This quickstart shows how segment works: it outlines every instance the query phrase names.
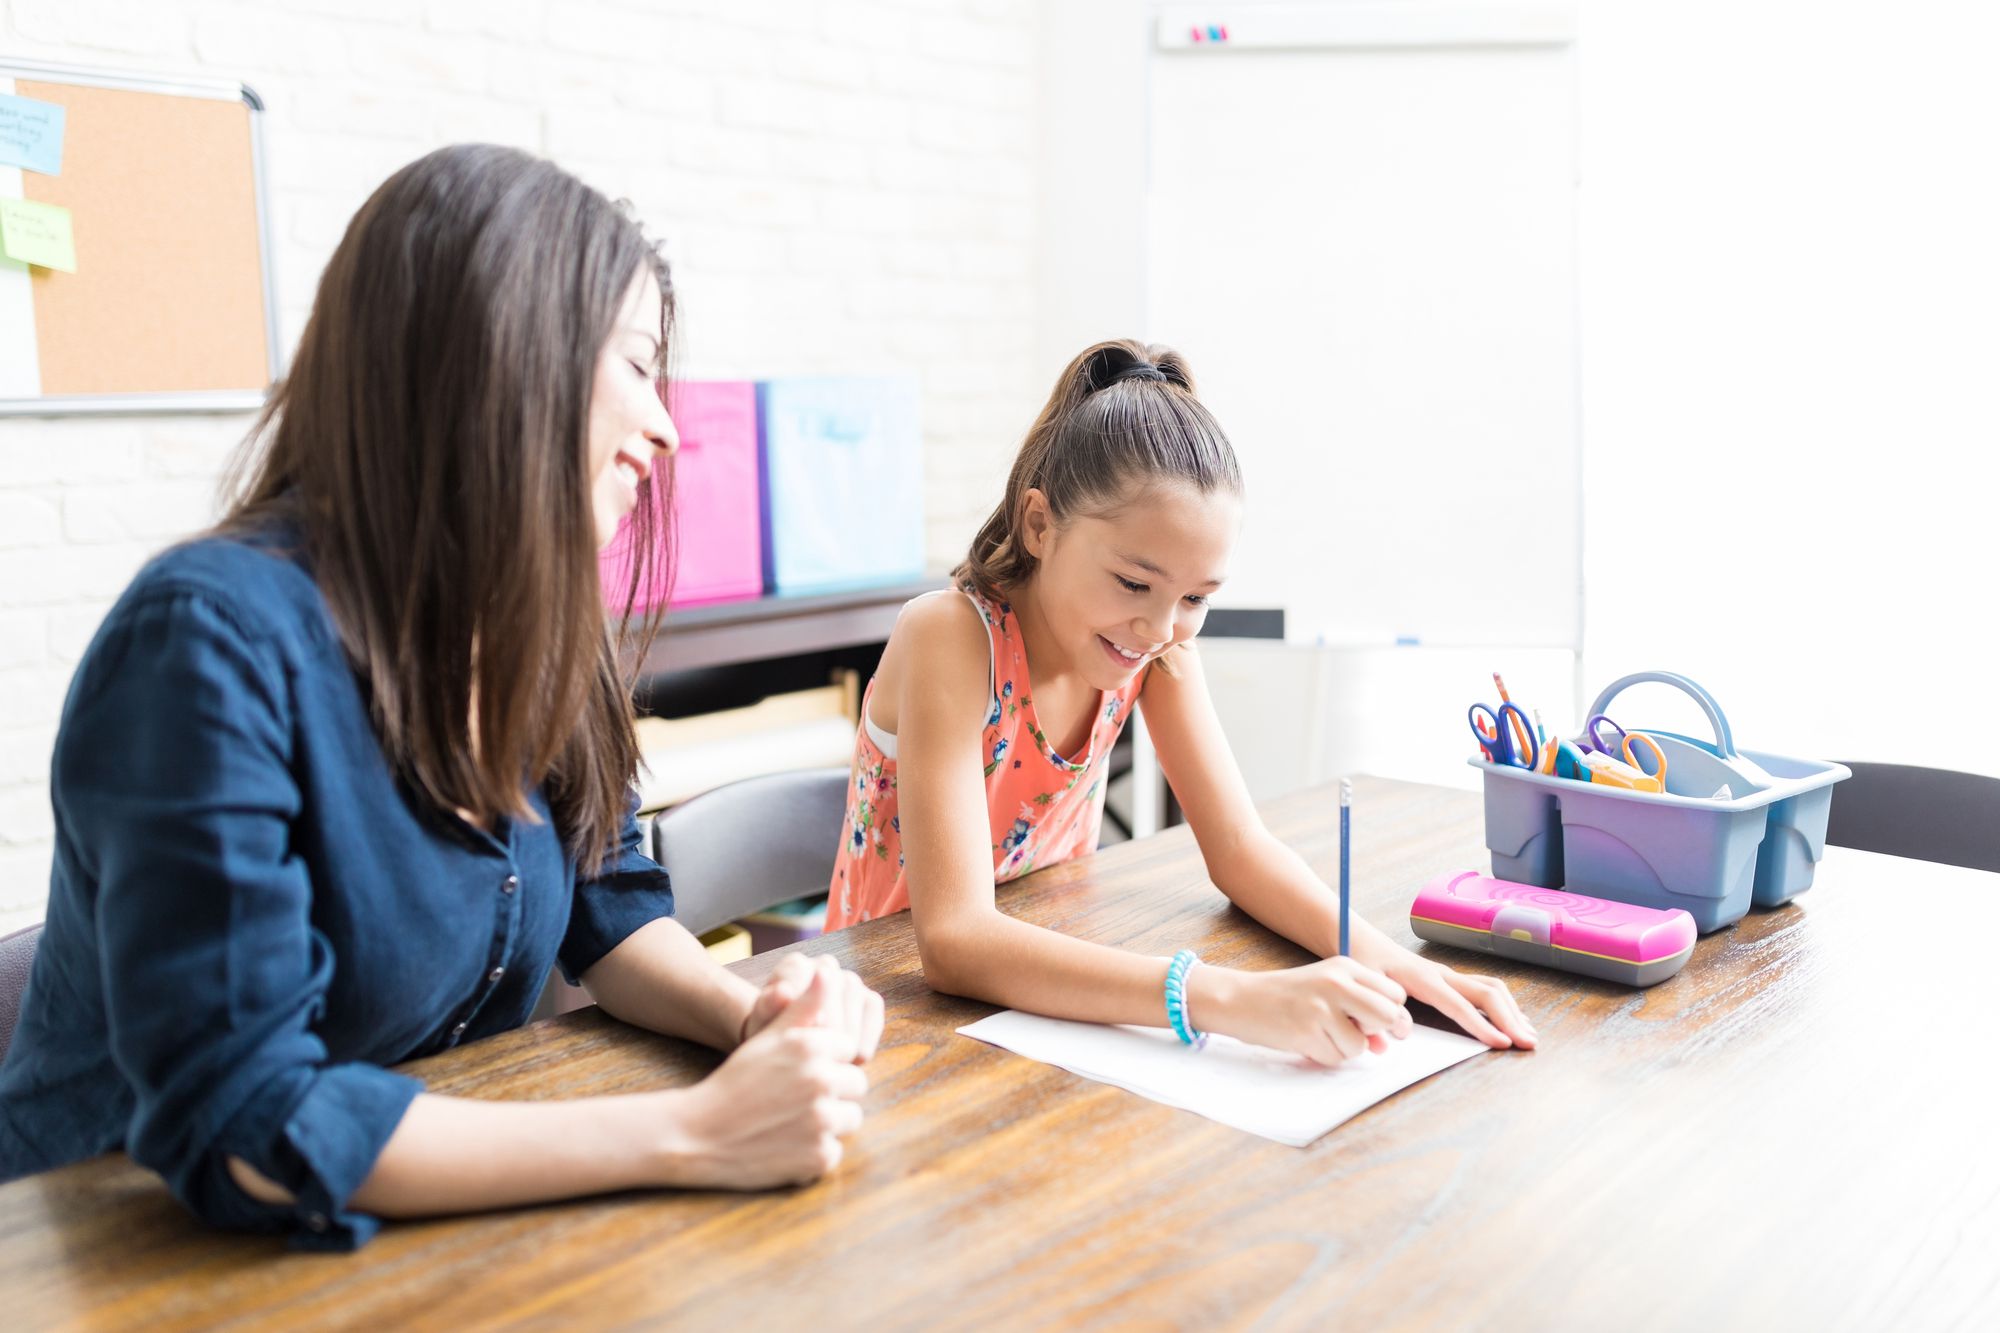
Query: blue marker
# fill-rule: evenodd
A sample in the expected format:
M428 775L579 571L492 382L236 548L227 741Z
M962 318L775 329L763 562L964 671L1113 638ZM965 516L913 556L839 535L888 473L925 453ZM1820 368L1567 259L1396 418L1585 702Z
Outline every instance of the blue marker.
M1350 955L1350 826L1351 782L1343 778L1340 785L1340 841L1339 864L1339 953L1343 958Z

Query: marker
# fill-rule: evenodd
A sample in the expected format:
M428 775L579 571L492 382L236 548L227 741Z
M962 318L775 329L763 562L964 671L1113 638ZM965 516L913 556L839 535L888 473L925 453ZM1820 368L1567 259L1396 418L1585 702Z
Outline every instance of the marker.
M1339 896L1339 953L1342 958L1350 956L1350 828L1351 782L1344 778L1340 785L1340 839L1338 892Z

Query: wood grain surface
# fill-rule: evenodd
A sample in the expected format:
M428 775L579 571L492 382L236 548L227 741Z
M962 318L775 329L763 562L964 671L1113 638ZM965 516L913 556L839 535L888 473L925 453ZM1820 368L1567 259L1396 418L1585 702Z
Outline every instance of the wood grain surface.
M1403 1091L1304 1149L1287 1148L953 1034L992 1007L928 992L904 915L796 947L834 954L885 993L890 1017L862 1131L837 1175L811 1188L764 1194L637 1194L458 1220L394 1225L353 1256L291 1254L276 1240L216 1234L188 1218L151 1175L116 1154L0 1188L0 1323L10 1328L469 1327L900 1328L1993 1328L2000 1309L2000 1159L1989 1068L1990 919L2000 908L2000 877L1832 849L1807 896L1704 939L1681 975L1647 992L1499 962L1544 1038L1539 1052L1486 1054ZM1002 891L1006 910L1078 936L1161 955L1192 946L1209 962L1277 968L1305 957L1232 909L1209 884L1185 828L1023 879ZM410 1065L436 1092L546 1099L681 1084L713 1067L713 1054L619 1026L591 1009ZM1406 943L1411 894L1432 874L1484 864L1477 795L1363 778L1354 816L1356 909ZM1323 790L1271 803L1267 820L1323 874L1335 865L1335 799ZM1476 957L1423 944L1429 955L1477 969ZM776 954L736 966L758 977Z

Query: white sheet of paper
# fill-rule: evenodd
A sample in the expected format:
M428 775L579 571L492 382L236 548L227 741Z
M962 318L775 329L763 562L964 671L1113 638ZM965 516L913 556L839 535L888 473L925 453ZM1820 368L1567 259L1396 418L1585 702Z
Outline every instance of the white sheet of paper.
M1168 1030L1073 1022L1004 1010L956 1030L961 1034L1291 1146L1304 1146L1375 1103L1420 1080L1489 1049L1472 1038L1419 1025L1380 1056L1369 1052L1332 1070L1314 1065L1296 1056L1214 1034L1200 1052L1185 1046Z

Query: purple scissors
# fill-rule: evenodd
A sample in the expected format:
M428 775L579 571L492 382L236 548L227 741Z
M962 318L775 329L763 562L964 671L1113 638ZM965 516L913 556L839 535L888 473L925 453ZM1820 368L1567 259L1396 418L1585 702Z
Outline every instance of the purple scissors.
M1541 753L1536 731L1525 712L1516 704L1504 701L1497 711L1482 703L1475 703L1468 709L1468 722L1481 748L1491 762L1533 771L1538 767ZM1510 730L1510 723L1518 724L1518 730Z
M1628 733L1607 715L1598 712L1589 718L1578 746L1586 751L1596 751L1622 760L1624 747L1628 739ZM1600 726L1608 726L1615 736L1615 742L1607 745L1599 733Z
M1666 758L1660 746L1646 733L1628 733L1605 714L1591 715L1579 744L1582 749L1601 753L1637 769L1640 773L1663 781L1666 770ZM1654 760L1651 768L1640 762L1634 749L1635 745L1651 751ZM1616 745L1606 744L1599 733L1600 723L1615 733Z

